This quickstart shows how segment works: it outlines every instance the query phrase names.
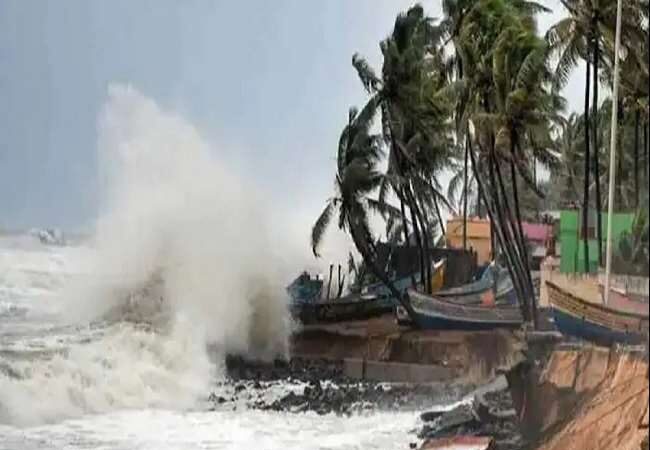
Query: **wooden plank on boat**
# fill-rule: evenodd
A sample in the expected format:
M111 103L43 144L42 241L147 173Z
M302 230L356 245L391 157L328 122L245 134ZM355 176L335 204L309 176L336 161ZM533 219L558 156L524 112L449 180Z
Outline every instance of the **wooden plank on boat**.
M555 284L547 281L550 303L556 308L577 318L587 320L610 329L625 332L636 332L641 333L648 332L648 315L644 315L635 313L621 311L609 308L603 305L595 304L579 298L572 294L564 290Z
M426 315L433 315L443 318L471 323L473 322L478 323L484 322L497 323L522 323L521 310L517 307L489 307L477 305L464 305L430 296L417 292L409 290L409 296L414 310L418 313Z
M550 302L553 308L553 312L556 325L563 334L572 336L602 345L610 345L617 343L632 345L637 345L647 341L649 328L647 315L638 314L616 310L602 305L591 303L568 292L551 282L547 282Z

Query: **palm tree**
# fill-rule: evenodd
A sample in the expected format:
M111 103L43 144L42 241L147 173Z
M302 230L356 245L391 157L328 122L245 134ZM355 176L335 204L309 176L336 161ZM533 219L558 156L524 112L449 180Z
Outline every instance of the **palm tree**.
M617 2L613 0L560 0L570 14L553 26L547 34L547 40L559 57L557 67L558 82L561 86L566 82L571 71L580 58L586 62L584 129L586 146L584 163L585 167L583 211L583 233L585 253L585 260L589 261L587 239L589 196L589 184L590 164L593 168L596 191L596 206L598 254L599 264L602 264L602 226L601 222L602 198L600 193L599 148L598 133L589 134L593 130L598 130L599 86L600 74L599 69L602 65L611 71ZM639 26L643 13L640 7L641 2L647 4L647 0L640 2L624 2L622 33L623 42L636 44L639 33ZM591 89L593 97L591 114L589 94ZM590 152L592 143L594 154L592 163Z
M458 40L463 24L465 18L471 8L473 2L469 0L443 0L443 12L445 16L441 24L441 28L445 36L447 42L453 42L456 53L451 58L451 63L455 66L457 79L462 81L464 77L462 61L459 52L460 47ZM458 142L464 142L462 180L462 196L461 194L463 217L463 249L467 249L467 219L469 204L470 175L468 171L469 157L470 138L466 120L463 120L466 112L467 91L465 90L459 101L455 112L456 118L456 130ZM458 187L459 181L456 175L448 191L448 195L452 198L456 198L456 188L450 188L454 185Z
M474 140L480 157L476 158L471 148L469 153L473 171L495 232L495 237L505 257L522 304L524 318L530 318L531 309L529 303L533 293L521 226L517 177L522 177L529 189L537 190L530 172L530 159L540 147L537 138L546 120L540 105L537 111L539 101L546 100L539 94L541 79L533 76L533 71L546 63L546 56L541 47L534 52L531 43L535 42L535 28L534 13L543 9L533 2L512 2L501 0L477 0L465 17L457 42L465 70L464 77L468 92L467 117L474 128L470 142ZM510 201L500 168L503 162L510 167L514 201ZM541 70L540 74L546 74L547 70Z
M318 250L326 230L335 214L338 212L338 227L350 234L356 248L363 259L365 266L372 272L374 276L386 285L394 297L399 300L413 319L413 312L406 294L402 295L391 282L387 273L377 265L376 245L369 224L369 214L375 210L382 212L384 207L370 197L379 187L383 178L382 174L377 170L377 166L382 157L381 138L370 133L376 105L370 103L360 112L353 108L349 113L348 122L340 137L337 154L336 195L329 200L313 227L311 239L314 255L318 257Z
M649 261L650 257L649 248L649 225L648 212L647 208L642 208L637 212L631 230L622 234L619 240L617 252L614 256L614 269L617 273L640 276L647 276L649 269Z
M379 196L380 203L384 201L392 191L399 200L406 243L411 242L408 223L419 251L421 278L427 290L430 289L431 266L432 224L434 216L439 229L443 230L441 207L450 208L436 175L448 165L454 150L451 120L455 87L450 83L442 44L442 32L424 12L421 6L417 5L397 17L392 34L380 44L384 62L380 77L361 56L355 54L352 61L361 81L371 97L369 103L376 104L381 113L383 138L389 149L387 174Z

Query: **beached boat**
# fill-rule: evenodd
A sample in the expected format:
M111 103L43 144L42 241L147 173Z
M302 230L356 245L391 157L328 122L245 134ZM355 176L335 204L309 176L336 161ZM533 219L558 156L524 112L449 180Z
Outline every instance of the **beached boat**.
M507 270L499 268L494 262L483 269L483 270L477 280L463 285L443 290L437 292L436 295L440 297L455 297L475 294L479 294L489 289L492 289L494 285L494 277L496 273L498 277L504 271L507 275Z
M292 304L314 303L320 300L322 294L323 284L324 284L321 278L310 276L308 272L303 272L287 287L287 291L290 297L291 303Z
M517 305L517 296L511 279L508 270L500 267L493 263L483 271L481 277L476 281L460 286L443 290L433 291L436 298L457 304L478 306Z
M521 326L523 321L520 309L515 306L500 306L468 305L455 302L409 290L408 293L415 316L417 326L426 329L449 330L485 330L499 328L516 328ZM410 320L403 308L398 307L398 321L402 322Z
M321 301L310 303L295 304L291 306L291 313L294 318L304 324L341 322L346 321L363 320L382 315L390 312L395 308L395 303L391 297L383 296L379 296L372 294L351 294L340 298L327 301Z
M598 344L607 345L618 343L635 345L647 342L648 337L649 321L648 314L636 314L613 309L600 304L591 303L570 293L553 283L546 281L549 294L549 299L553 309L554 320L559 331L566 335L590 341Z
M322 281L320 281L320 290L317 282L304 273L287 288L291 298L290 310L293 317L304 324L324 322L338 322L367 319L392 312L398 303L388 288L382 283L374 283L363 287L360 293L353 293L340 298L330 299L321 299ZM401 294L414 285L413 281L419 284L420 278L419 274L398 279L392 282L394 286ZM444 273L444 259L433 264L432 281L432 288L438 288L442 285Z
M436 292L434 297L457 304L467 305L500 306L515 306L518 304L516 292L508 271L504 269L499 269L495 273L469 285L463 286L448 290Z

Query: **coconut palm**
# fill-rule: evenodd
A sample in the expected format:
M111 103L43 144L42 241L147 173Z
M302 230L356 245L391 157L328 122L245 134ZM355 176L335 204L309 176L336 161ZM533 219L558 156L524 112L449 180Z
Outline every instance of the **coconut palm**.
M584 126L585 140L583 220L583 231L586 260L588 259L587 233L590 183L589 178L592 171L596 182L596 197L597 237L599 252L599 263L602 263L602 228L601 223L602 197L600 193L600 164L598 158L600 147L597 133L590 132L599 128L597 111L599 106L598 96L600 75L599 68L604 66L610 70L613 63L613 51L617 4L617 0L560 0L570 14L553 26L546 35L549 43L558 55L557 73L560 84L564 84L580 58L586 62ZM647 3L647 0L640 2L624 2L624 9L622 17L622 41L635 45L639 36L639 28L643 15L641 3ZM593 97L591 113L589 94L591 89ZM593 144L593 162L590 152Z
M348 122L340 137L337 154L337 171L335 185L336 195L329 199L324 209L312 228L311 244L314 255L318 256L318 249L328 226L336 214L338 227L349 233L368 270L388 287L395 298L399 300L407 311L412 315L412 310L407 295L403 295L395 288L385 271L377 265L375 240L369 225L369 215L375 210L386 213L386 205L382 205L372 199L371 195L378 189L384 176L376 168L382 157L382 143L380 137L370 133L376 105L370 103L360 112L353 108L349 113Z
M428 290L431 275L430 248L434 241L432 234L433 224L438 223L438 229L443 229L441 208L451 208L437 179L438 173L447 166L454 151L452 116L451 112L454 105L455 86L449 83L449 73L442 44L442 32L425 13L421 6L417 5L397 17L392 34L381 43L383 63L380 77L359 54L353 57L353 64L365 88L371 96L369 103L376 104L381 113L383 138L389 149L387 171L384 183L380 190L379 201L383 202L393 193L399 200L405 241L410 244L412 236L419 250L421 278ZM409 234L409 224L413 235Z
M473 128L468 141L478 152L478 157L469 151L475 177L494 230L494 237L507 261L518 294L521 299L524 317L529 318L531 309L527 301L533 297L522 230L519 225L522 215L519 206L519 177L523 180L527 190L539 192L533 174L538 156L541 161L552 161L549 151L553 145L550 135L550 119L558 98L542 86L550 77L546 66L547 52L536 36L534 14L544 8L533 2L513 2L501 0L477 0L463 17L463 24L455 42L464 70L464 82L468 93L465 108L465 116ZM500 166L510 167L510 183L506 184L507 174L501 173Z
M649 247L649 226L648 211L646 207L638 211L633 223L631 230L622 234L619 240L617 251L614 256L613 267L616 273L648 277L650 256Z

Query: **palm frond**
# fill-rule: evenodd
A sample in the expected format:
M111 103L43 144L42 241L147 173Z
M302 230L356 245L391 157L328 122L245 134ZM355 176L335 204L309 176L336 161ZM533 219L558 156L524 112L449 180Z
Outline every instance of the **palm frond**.
M311 237L311 241L312 251L315 257L319 257L318 249L321 243L326 230L330 223L335 207L335 202L331 200L328 202L312 228Z
M362 83L367 92L371 94L375 93L380 88L381 82L380 80L365 59L358 54L354 53L352 60L353 67L355 68Z

